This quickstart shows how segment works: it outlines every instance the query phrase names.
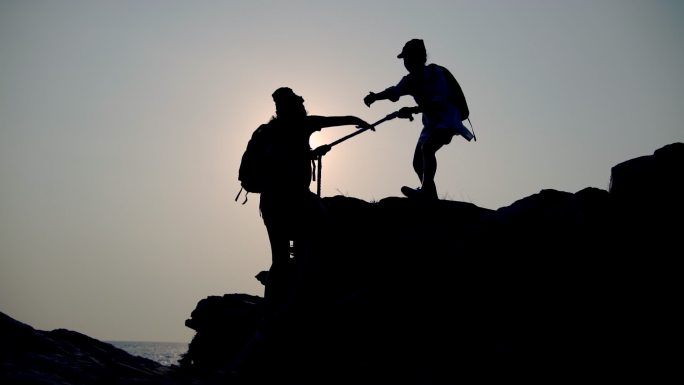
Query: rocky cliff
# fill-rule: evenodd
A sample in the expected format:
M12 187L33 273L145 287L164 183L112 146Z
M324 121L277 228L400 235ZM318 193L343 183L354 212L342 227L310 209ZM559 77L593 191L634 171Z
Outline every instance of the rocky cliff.
M4 319L1 327L25 331L13 333L10 346L4 348L0 380L31 377L34 372L45 383L57 383L65 367L74 368L68 383L88 383L96 376L112 379L112 383L180 382L203 383L449 384L466 381L484 382L519 379L544 381L629 378L659 376L675 358L670 350L678 345L674 336L679 323L677 278L684 191L681 181L684 159L684 143L673 143L651 154L613 166L610 190L588 188L572 193L546 189L494 211L457 201L424 202L391 197L373 203L342 196L323 198L332 221L327 225L320 252L308 260L305 275L292 280L297 289L291 306L274 320L264 315L262 298L236 293L202 299L185 324L197 332L179 368L164 369L146 362L133 361L96 341L66 331L40 332ZM49 333L71 335L64 343L78 348L52 350L32 341L57 338ZM25 363L37 354L43 358L36 367Z

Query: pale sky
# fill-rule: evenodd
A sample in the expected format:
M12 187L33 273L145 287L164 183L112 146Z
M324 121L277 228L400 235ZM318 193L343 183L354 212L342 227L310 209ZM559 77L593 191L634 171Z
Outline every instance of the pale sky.
M0 1L0 311L39 329L67 328L104 340L189 341L194 333L183 325L198 301L207 296L234 293L264 294L254 275L270 266L268 237L258 212L258 195L252 195L245 206L232 201L238 191L237 171L242 152L252 131L275 112L270 93L280 86L289 86L305 98L308 112L319 115L356 115L370 122L414 101L405 97L397 103L381 101L368 108L361 101L368 91L378 91L395 84L407 73L397 56L407 39L424 38L429 61L446 66L458 78L468 100L478 142L457 138L438 153L437 187L440 196L496 210L546 188L575 192L587 187L608 188L611 166L684 139L684 1L514 1L508 0L456 1ZM372 201L399 195L401 185L418 186L410 161L421 124L395 119L337 146L324 159L323 196L342 194ZM335 127L313 137L313 146L353 132L354 127Z

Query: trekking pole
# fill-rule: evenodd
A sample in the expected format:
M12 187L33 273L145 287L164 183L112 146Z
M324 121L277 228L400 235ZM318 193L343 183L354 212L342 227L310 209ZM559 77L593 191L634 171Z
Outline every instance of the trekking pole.
M350 134L336 140L327 145L332 147L353 137L369 129L373 130L378 125L386 121L391 120L399 116L399 110L389 114L366 128L360 129ZM413 119L412 117L408 118L412 121Z
M360 129L350 134L340 138L324 146L332 147L366 131L370 129L374 131L374 128L384 122L399 117L399 111L396 111L387 115L383 118L372 124L369 127ZM317 156L318 163L318 167L317 194L320 198L321 191L322 167L322 155ZM413 121L413 117L409 116L408 120ZM324 147L320 146L317 148Z

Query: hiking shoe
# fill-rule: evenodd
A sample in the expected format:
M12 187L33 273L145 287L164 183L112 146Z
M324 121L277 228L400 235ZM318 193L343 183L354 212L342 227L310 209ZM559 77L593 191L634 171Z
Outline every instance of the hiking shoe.
M419 188L411 188L407 186L401 186L401 191L406 197L411 198L418 198L421 194L421 189Z
M426 200L438 200L438 195L437 197L436 191L432 194L420 188L411 188L407 186L402 186L401 191L406 197L410 198Z

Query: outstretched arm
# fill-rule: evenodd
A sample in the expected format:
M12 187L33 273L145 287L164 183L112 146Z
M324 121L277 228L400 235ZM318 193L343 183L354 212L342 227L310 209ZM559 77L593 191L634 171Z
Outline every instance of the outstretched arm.
M313 116L309 115L308 118L310 123L315 130L319 130L323 128L337 126L353 125L358 126L361 128L372 128L370 124L363 120L355 116Z
M307 117L309 122L316 131L326 127L350 125L356 125L358 128L374 130L373 126L361 119L355 116L310 116ZM318 147L310 152L311 159L316 159L317 157L325 155L331 148L331 144L327 144Z
M391 87L387 89L378 93L371 92L364 98L364 102L369 108L374 101L382 100L389 100L395 102L399 100L399 95Z

